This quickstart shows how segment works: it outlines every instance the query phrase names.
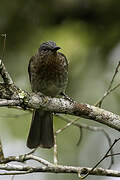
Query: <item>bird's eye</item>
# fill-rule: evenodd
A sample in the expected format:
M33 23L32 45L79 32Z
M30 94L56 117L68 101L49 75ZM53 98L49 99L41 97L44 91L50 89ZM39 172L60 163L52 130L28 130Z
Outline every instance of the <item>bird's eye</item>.
M49 48L46 47L42 48L42 50L47 51L51 49Z

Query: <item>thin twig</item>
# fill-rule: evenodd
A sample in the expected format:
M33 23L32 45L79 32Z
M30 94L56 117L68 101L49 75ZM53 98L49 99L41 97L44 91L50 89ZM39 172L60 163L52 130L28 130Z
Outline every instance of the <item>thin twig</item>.
M63 127L57 130L56 131L54 134L54 142L55 140L54 145L54 164L57 165L58 163L58 156L57 143L57 135L62 132L67 128L73 124L73 123L79 119L80 118L76 118L76 119L68 123Z
M78 120L81 118L77 118L74 120L70 121L63 127L57 130L55 133L58 134L62 132L67 128L73 124Z
M54 133L54 165L57 165L58 163L58 155L57 144L57 140L56 133Z
M117 85L105 92L103 96L95 105L96 106L97 106L101 107L103 100L112 92L120 86L120 83L117 84Z
M0 60L0 73L3 79L5 84L13 84L13 81L8 72L7 72L5 67L1 59Z
M112 92L117 88L120 86L120 83L113 88L112 87L114 80L119 70L120 65L120 61L119 61L117 66L113 75L112 80L111 80L107 90L105 92L102 98L101 97L95 105L96 106L101 107L102 104L104 99Z
M111 89L112 85L117 74L119 70L120 65L120 61L119 61L114 73L114 74L110 83L109 88L108 86L108 91Z
M120 138L116 139L115 139L113 143L106 153L105 154L97 164L96 162L96 165L90 170L92 171L90 171L85 175L80 178L85 179L90 173L91 172L105 159L110 156L113 156L113 154L108 155L108 154L112 149L116 143L120 140Z
M17 162L21 162L21 163L26 161L29 160L33 160L38 162L46 166L53 166L53 164L48 161L44 159L31 154L32 153L34 152L29 152L31 153L22 154L24 155L14 156L10 156L6 158L3 158L5 159L0 162L0 163L4 163L4 164L15 161Z
M4 159L3 146L2 145L1 138L0 140L0 162L4 160Z

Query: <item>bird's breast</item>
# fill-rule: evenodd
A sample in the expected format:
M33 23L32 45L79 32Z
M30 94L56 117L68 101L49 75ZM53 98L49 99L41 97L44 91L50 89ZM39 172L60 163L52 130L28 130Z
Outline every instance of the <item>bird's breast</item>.
M48 58L41 61L40 60L38 64L35 69L34 67L34 72L32 74L31 80L32 90L37 92L39 91L44 94L50 96L55 96L61 93L66 88L68 75L67 69L65 67L61 62L59 58L59 60L56 58L52 59Z

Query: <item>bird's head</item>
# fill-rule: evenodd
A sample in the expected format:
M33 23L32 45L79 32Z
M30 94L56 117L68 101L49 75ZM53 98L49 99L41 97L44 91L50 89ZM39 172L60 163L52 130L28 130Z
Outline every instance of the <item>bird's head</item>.
M48 42L44 42L40 45L39 52L44 51L50 51L55 52L60 49L62 49L58 46L57 46L55 42L51 41L46 41Z

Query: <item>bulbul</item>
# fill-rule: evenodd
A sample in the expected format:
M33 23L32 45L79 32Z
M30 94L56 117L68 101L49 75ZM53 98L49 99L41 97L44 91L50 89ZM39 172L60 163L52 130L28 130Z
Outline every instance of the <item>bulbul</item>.
M68 62L64 54L63 54L57 51L61 48L55 44L57 43L50 41L48 41L41 44L40 47L35 55L31 57L28 68L29 76L30 81L32 90L34 92L39 92L47 96L54 97L58 95L63 95L65 91L67 85L68 79ZM34 110L30 129L27 141L27 145L30 149L39 147L45 148L49 148L53 147L54 143L53 124L53 113L40 109L36 109L38 110Z

